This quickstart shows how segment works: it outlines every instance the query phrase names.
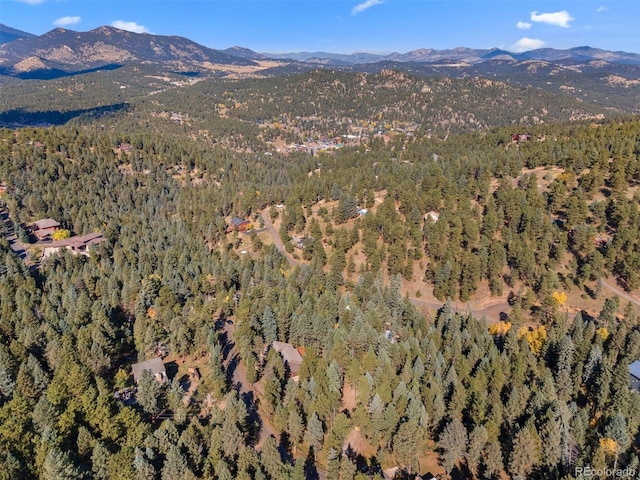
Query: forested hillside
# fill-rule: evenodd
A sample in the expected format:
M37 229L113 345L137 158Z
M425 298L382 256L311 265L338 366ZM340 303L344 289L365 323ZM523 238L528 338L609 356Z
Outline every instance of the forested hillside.
M426 83L400 73L356 76L320 72L277 83L202 83L138 97L110 114L65 117L58 126L0 130L0 199L8 214L0 240L0 458L0 478L219 479L381 478L382 470L397 466L407 477L430 468L454 478L577 478L578 467L639 469L640 394L630 389L629 364L640 358L640 323L636 303L640 281L640 119L603 119L587 109L589 121L569 123L572 116L559 99L544 124L521 120L542 108L549 98L537 93L518 111L501 108L512 87L470 79L453 83L468 94L451 111L469 110L477 120L445 124L444 79ZM73 235L100 231L106 239L85 256L62 251L41 259L46 244L28 238L29 225L40 218L53 218ZM281 150L278 143L345 136L356 120L370 133L349 144L311 154ZM171 381L165 385L144 374L134 392L131 364L162 354ZM274 341L290 342L304 358L295 380L272 346ZM488 296L504 304L502 318L476 318L466 303ZM7 240L14 230L27 247L24 263ZM232 228L233 216L254 225L245 232ZM497 102L491 109L477 93L487 89ZM613 282L628 298L615 296L605 282ZM300 248L290 241L295 237L311 239ZM78 95L77 110L93 108ZM42 110L56 110L54 95Z

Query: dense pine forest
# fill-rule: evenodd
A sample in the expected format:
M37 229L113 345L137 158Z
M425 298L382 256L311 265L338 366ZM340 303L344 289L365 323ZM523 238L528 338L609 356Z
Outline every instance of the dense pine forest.
M0 129L0 174L3 221L0 259L0 479L370 479L398 466L397 479L430 470L447 478L590 478L589 469L631 479L640 474L640 393L630 388L629 365L640 358L640 248L640 120L636 117L605 118L600 108L576 105L559 96L544 121L532 121L551 97L533 89L518 109L508 85L469 79L454 82L459 104L442 100L448 81L424 81L391 71L376 75L313 72L276 83L272 80L231 83L207 81L150 95L142 85L133 96L111 104L76 95L66 112L54 95L38 111L56 112L46 125ZM73 236L101 231L106 240L80 256L64 250L42 259L46 245L30 238L29 226L39 219L52 218ZM134 388L131 364L162 355L170 381L163 384L144 374ZM299 371L293 372L271 345L288 341L303 355ZM7 123L39 115L3 99ZM480 299L504 305L498 317L473 314ZM8 240L13 232L28 247L22 260ZM234 216L253 224L245 233L229 227ZM284 150L283 144L323 144L310 151ZM341 90L348 101L331 100L331 92Z

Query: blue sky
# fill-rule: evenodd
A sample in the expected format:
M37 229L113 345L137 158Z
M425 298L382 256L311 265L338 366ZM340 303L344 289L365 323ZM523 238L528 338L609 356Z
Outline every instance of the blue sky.
M539 1L517 0L265 0L134 0L128 1L76 0L0 0L0 23L38 35L43 34L57 26L83 32L104 25L111 25L132 31L185 37L211 48L222 49L236 45L262 52L324 51L337 53L372 52L380 53L405 52L421 48L445 49L458 47L487 48L497 47L516 52L545 47L562 49L586 45L599 48L640 53L640 0L601 0Z

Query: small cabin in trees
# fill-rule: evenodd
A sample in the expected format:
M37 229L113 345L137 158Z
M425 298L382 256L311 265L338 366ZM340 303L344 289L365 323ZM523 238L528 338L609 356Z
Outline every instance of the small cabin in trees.
M439 213L435 211L430 211L425 214L423 218L425 222L427 222L436 223L439 219Z
M41 241L50 238L51 235L60 228L60 224L56 221L50 218L38 220L32 224L31 228L31 232Z
M236 231L243 232L251 230L253 226L250 221L237 217L233 217L231 220L227 230L229 232Z
M301 367L303 359L301 353L292 344L278 341L274 341L271 345L274 350L280 354L283 360L289 369L291 377L297 377Z
M158 357L153 359L148 360L132 365L132 369L135 383L138 384L140 378L145 370L150 372L160 384L168 383L168 379L165 366L161 358Z
M636 360L629 366L629 370L631 386L631 389L640 392L640 360Z
M521 142L530 140L531 137L529 133L514 133L512 136L512 142Z
M313 237L293 237L291 241L296 248L303 250L307 247L311 245L313 243L314 239Z

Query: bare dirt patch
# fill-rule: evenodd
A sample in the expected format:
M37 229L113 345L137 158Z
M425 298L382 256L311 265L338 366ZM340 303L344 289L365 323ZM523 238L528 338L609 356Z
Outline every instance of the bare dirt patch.
M343 450L349 449L355 453L366 458L370 458L376 455L376 450L364 437L364 436L358 427L354 427L349 433L346 438L343 445Z
M345 382L343 388L342 405L343 409L345 409L349 411L353 411L356 407L357 403L356 398L356 389L347 382Z

